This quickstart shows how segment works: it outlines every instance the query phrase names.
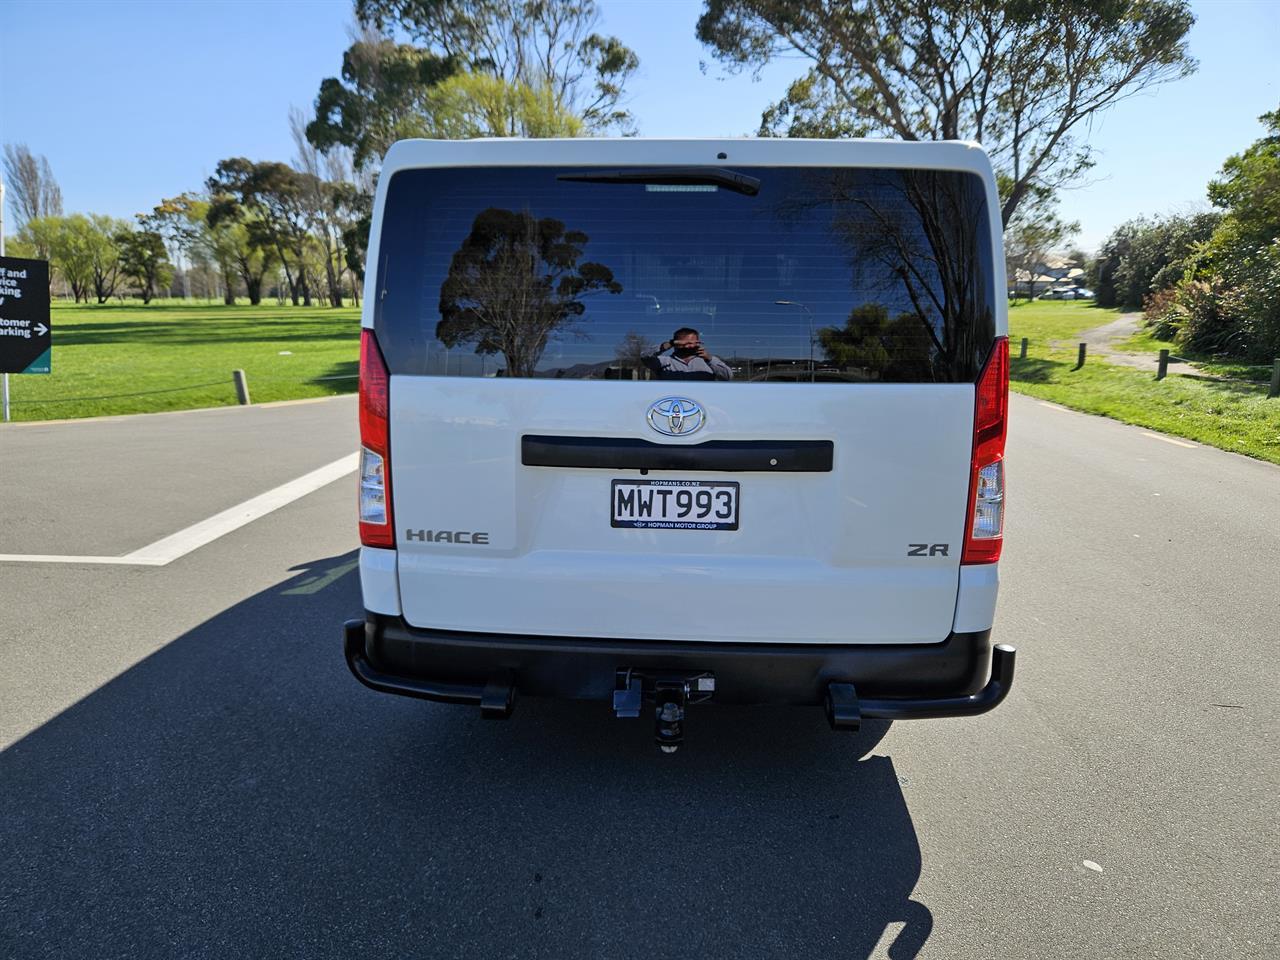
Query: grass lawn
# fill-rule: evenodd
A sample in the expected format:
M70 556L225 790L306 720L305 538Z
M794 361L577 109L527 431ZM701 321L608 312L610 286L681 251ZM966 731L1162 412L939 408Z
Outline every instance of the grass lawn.
M358 361L359 311L355 308L297 308L273 304L224 306L175 301L100 305L74 305L55 302L52 308L53 345L51 374L10 376L13 420L41 420L149 412L236 404L232 370L245 369L253 402L324 396L355 390Z
M1074 370L1076 356L1075 337L1081 331L1107 323L1121 311L1098 308L1084 301L1024 303L1010 309L1011 371L1012 389L1081 411L1101 415L1280 464L1280 398L1267 399L1265 385L1206 381L1174 374L1158 382L1151 373L1106 363L1092 356L1081 370ZM1030 339L1027 360L1017 360L1021 337ZM1168 345L1147 338L1155 350ZM1060 348L1052 345L1054 340L1066 341Z
M1020 339L1024 337L1029 339L1029 356L1045 352L1052 340L1073 340L1080 331L1106 324L1120 316L1123 310L1097 307L1090 301L1017 301L1009 306L1010 341L1016 355Z

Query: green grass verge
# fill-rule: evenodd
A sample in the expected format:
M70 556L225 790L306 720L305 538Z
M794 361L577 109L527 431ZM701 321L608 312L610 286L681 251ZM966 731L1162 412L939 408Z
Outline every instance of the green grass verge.
M1031 303L1010 309L1010 331L1012 351L1011 386L1017 391L1081 411L1104 416L1280 464L1280 398L1267 399L1265 386L1200 380L1175 374L1157 382L1152 374L1091 358L1081 370L1073 370L1076 355L1073 341L1081 331L1107 323L1120 312L1078 302ZM1030 340L1027 360L1018 360L1019 339L1025 336ZM1052 341L1066 341L1062 347L1053 347Z
M53 345L51 375L10 376L14 420L41 420L152 412L236 404L232 370L245 369L252 401L259 402L325 396L355 390L358 361L359 312L356 308L226 305L154 300L149 306L138 303L82 305L55 303L52 309Z
M1020 338L1026 337L1030 340L1029 349L1032 353L1047 350L1052 340L1073 340L1081 331L1109 323L1124 312L1116 309L1095 307L1092 301L1020 301L1009 306L1010 339L1016 353Z

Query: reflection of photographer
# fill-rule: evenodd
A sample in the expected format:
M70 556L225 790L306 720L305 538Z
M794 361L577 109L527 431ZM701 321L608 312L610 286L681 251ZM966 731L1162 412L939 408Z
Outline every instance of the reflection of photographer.
M695 329L686 327L676 331L670 340L663 343L654 354L641 357L641 362L656 375L658 379L727 380L732 379L732 371L723 361L709 353L701 342L699 332Z

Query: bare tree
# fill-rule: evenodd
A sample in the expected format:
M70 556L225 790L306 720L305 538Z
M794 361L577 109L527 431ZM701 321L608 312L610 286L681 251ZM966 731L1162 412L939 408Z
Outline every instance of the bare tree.
M1026 295L1028 300L1035 299L1037 270L1051 251L1063 245L1079 231L1079 222L1063 222L1056 211L1056 199L1049 188L1040 188L1029 195L1005 230L1005 248L1008 284L1016 297L1019 292L1019 275L1025 276L1027 282Z
M43 156L35 157L26 145L7 143L4 147L3 165L12 209L19 228L32 220L50 216L59 217L63 215L62 196L47 159Z
M343 258L342 227L338 220L335 199L335 185L326 176L346 167L340 153L347 148L334 146L324 158L306 136L307 117L298 107L291 107L289 114L290 128L297 152L294 165L299 172L307 175L303 181L302 197L308 213L312 230L319 243L324 262L329 302L332 307L343 306L342 287Z
M658 345L642 334L633 330L627 332L617 347L615 353L615 358L618 364L625 369L635 370L639 376L643 377L646 368L643 362L644 358L649 357L658 352Z

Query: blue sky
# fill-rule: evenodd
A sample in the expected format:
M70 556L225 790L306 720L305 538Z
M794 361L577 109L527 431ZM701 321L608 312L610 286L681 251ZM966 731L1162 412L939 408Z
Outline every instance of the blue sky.
M291 104L309 109L322 78L338 73L351 19L350 0L186 0L178 3L94 0L9 0L0 12L0 140L23 142L50 160L69 210L129 216L168 196L199 186L220 158L288 159L294 153L286 121ZM1274 0L1209 0L1192 4L1199 19L1189 41L1201 68L1193 77L1123 103L1096 123L1089 138L1101 155L1088 185L1064 194L1063 214L1081 222L1080 245L1095 248L1115 224L1138 214L1179 211L1204 205L1204 187L1225 158L1261 135L1256 116L1280 105L1280 4ZM727 77L711 60L693 35L701 0L601 0L605 29L620 36L642 59L629 104L646 136L742 135L756 129L761 111L804 68L797 62L778 63L756 81L747 76Z

